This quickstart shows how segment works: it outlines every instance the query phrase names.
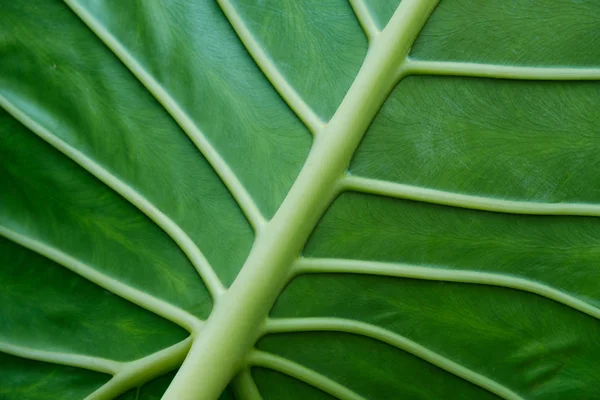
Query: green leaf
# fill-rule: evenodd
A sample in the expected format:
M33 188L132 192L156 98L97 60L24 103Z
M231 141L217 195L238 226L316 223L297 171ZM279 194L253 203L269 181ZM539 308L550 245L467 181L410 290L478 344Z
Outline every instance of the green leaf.
M5 0L0 11L0 399L243 400L278 399L460 399L553 400L598 398L600 349L600 187L598 177L600 66L599 2L595 0L441 0L225 0L211 1Z

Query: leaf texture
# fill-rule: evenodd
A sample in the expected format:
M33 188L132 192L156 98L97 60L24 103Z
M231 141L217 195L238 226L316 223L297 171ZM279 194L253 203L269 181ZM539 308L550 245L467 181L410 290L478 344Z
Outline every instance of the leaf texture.
M598 178L600 47L600 3L593 0L482 0L357 0L297 1L251 0L186 1L32 0L0 3L0 399L224 399L474 399L596 400L600 381L599 277L600 189Z

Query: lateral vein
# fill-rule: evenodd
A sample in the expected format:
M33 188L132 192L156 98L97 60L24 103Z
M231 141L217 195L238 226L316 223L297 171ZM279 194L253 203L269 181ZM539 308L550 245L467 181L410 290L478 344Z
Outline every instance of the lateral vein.
M560 290L555 289L550 286L526 279L506 275L499 273L490 273L475 271L455 270L431 267L422 267L397 263L390 263L370 261L343 259L311 258L298 259L295 265L295 274L339 273L376 275L402 278L441 281L475 284L504 287L535 294L553 300L600 320L600 309Z
M191 346L192 338L188 338L165 349L159 351L137 360L129 362L122 363L122 367L115 376L105 384L88 396L85 400L111 400L129 390L139 386L175 369L182 364Z
M171 96L142 66L114 36L82 6L75 0L63 0L73 11L89 28L124 64L162 105L197 147L200 152L211 165L217 174L228 189L242 210L253 229L257 232L266 224L266 220L250 195L226 162L204 134Z
M521 201L506 200L487 197L461 194L419 187L392 182L354 176L346 176L342 182L342 190L366 193L443 205L479 210L515 214L544 215L600 216L600 205L580 203L548 203Z
M367 6L363 0L350 0L350 3L355 14L369 42L371 42L380 32Z
M402 68L400 73L405 76L418 74L423 75L436 75L459 76L492 78L503 79L534 80L600 80L600 68L582 68L544 67L531 67L457 62L429 61L423 61L408 59Z
M43 362L56 364L86 369L112 375L117 374L123 367L124 363L103 358L62 352L40 350L4 342L0 342L0 352L26 359Z
M251 373L250 368L245 368L232 380L232 386L236 399L241 400L262 400L262 397L256 384L253 378Z
M123 283L100 272L69 255L64 253L59 250L41 242L0 225L0 235L11 241L39 254L51 260L114 294L127 300L166 319L178 325L191 332L195 332L202 323L198 318L175 306L137 289Z
M186 255L204 282L214 299L226 290L208 261L189 236L172 220L149 201L126 183L110 173L100 165L87 156L59 138L35 121L0 94L0 105L9 113L39 137L54 147L86 170L120 195L141 211L170 236Z
M289 319L271 319L267 325L267 333L301 332L314 331L326 331L343 332L368 337L390 345L414 355L446 371L507 400L524 400L523 398L508 388L445 357L434 352L411 340L393 332L367 323L352 320L337 318L291 318Z
M274 370L306 383L325 392L341 400L366 400L361 396L342 385L318 373L313 370L276 355L256 350L250 354L249 362L253 365Z
M234 7L229 0L218 0L218 3L247 50L263 73L290 108L313 134L316 135L324 128L325 124L305 101L301 97L278 69L254 37Z
M164 395L164 400L217 398L241 366L241 362L251 350L274 303L288 281L292 266L318 222L337 194L337 186L366 130L396 83L398 66L406 57L414 40L439 0L403 0L384 30L372 43L360 70L334 115L327 124L323 134L316 136L305 164L278 210L263 231L258 235L247 259L232 285L216 306L183 365ZM203 385L193 385L202 380Z

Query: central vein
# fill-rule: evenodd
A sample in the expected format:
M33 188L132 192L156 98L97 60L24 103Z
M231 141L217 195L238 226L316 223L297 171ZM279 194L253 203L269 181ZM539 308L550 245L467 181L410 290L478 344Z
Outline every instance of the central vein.
M167 400L179 400L216 399L239 369L258 338L274 303L288 281L293 263L298 258L305 243L316 225L337 194L340 180L371 121L395 85L399 67L405 60L412 44L439 0L403 0L386 28L372 41L366 58L356 78L332 119L315 141L303 168L287 196L272 220L259 232L253 247L237 278L227 292L216 300L214 309L200 334L196 337L190 353L163 398Z

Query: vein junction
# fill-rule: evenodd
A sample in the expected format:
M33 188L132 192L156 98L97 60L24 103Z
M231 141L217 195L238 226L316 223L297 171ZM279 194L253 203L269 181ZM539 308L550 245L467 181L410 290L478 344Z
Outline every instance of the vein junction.
M554 289L522 279L465 271L454 271L347 260L297 260L306 239L326 209L342 189L468 208L524 214L600 215L599 206L587 204L554 204L519 202L450 193L345 175L349 161L376 112L399 79L412 74L449 75L509 79L576 80L600 80L600 69L538 68L414 60L408 58L410 47L438 0L403 0L384 31L378 29L363 0L349 0L370 42L369 53L355 81L331 121L325 124L297 93L253 37L229 0L217 0L234 28L262 71L291 108L316 137L306 164L282 205L271 221L267 221L237 177L199 129L171 96L103 26L75 0L64 0L72 9L123 62L161 103L193 141L227 186L257 233L255 245L233 286L227 292L207 261L185 232L141 195L85 155L74 149L31 119L0 95L0 105L34 132L101 180L145 213L167 232L188 256L217 302L214 311L200 333L201 321L180 309L102 274L56 249L3 227L0 234L51 259L99 285L189 330L193 337L144 358L126 363L79 355L40 351L2 343L0 350L27 358L96 370L114 375L110 381L91 395L90 399L108 399L177 367L191 353L164 398L168 400L179 400L216 397L236 372L242 371L233 381L240 394L251 400L259 400L260 396L247 369L247 364L271 368L304 381L338 398L357 400L362 397L324 376L283 358L251 349L258 338L265 333L312 331L339 331L371 337L414 354L506 399L519 400L519 396L508 389L435 353L397 334L362 322L329 318L266 320L274 300L293 274L326 272L374 274L422 279L446 280L511 287L543 295L599 318L599 309Z
M225 290L222 284L206 258L187 234L172 220L143 196L125 182L121 180L91 158L74 148L41 125L2 95L0 95L0 106L39 137L54 147L86 170L120 195L145 214L170 236L186 255L198 273L202 278L210 293L214 296L218 295Z
M320 218L338 192L339 183L362 136L397 80L396 71L407 55L411 45L436 4L437 0L403 0L388 26L370 43L370 50L354 82L334 116L315 140L305 165L280 208L269 223L259 232L249 257L232 285L216 304L203 330L194 343L187 359L164 396L164 400L184 400L217 398L234 374L243 367L243 361L259 336L273 303L289 279L292 265L299 255L305 242ZM245 43L250 42L249 33L244 30L237 30ZM201 387L192 384L197 381L205 382Z
M292 110L300 119L313 135L317 135L324 128L325 124L317 114L310 108L286 79L253 36L238 13L235 9L230 0L217 0L220 6L238 35L243 42L246 48L266 77Z
M191 337L190 337L174 345L139 359L127 362L120 362L97 357L70 353L54 352L33 349L26 347L0 342L0 352L32 360L76 367L113 375L110 380L88 396L85 400L112 400L117 396L131 389L135 388L176 368L183 362L191 345Z
M230 167L212 145L209 140L171 95L161 85L153 76L149 74L128 50L98 21L76 0L63 0L81 19L129 69L148 90L164 107L183 130L214 169L237 202L256 232L267 222L252 198Z

